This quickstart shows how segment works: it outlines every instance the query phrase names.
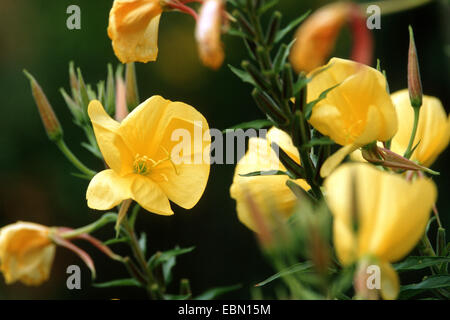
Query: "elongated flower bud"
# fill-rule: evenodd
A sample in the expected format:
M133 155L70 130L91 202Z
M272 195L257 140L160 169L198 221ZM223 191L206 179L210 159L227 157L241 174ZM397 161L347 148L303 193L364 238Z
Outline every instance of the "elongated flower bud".
M203 64L213 69L217 69L222 65L224 58L223 46L221 40L221 32L223 8L223 0L206 0L201 8L196 27L196 30L195 34L198 45L199 54Z
M137 84L135 66L133 62L129 63L127 63L126 68L125 80L126 86L126 102L129 110L133 110L139 103L139 97Z
M51 141L57 141L61 139L63 135L63 131L58 119L55 114L45 94L40 86L33 76L24 69L24 73L30 81L33 96L37 106L45 129L48 136Z
M419 108L422 104L422 97L423 95L421 79L419 66L417 52L414 39L413 30L411 26L409 28L410 37L410 41L408 57L408 86L411 104L414 108Z

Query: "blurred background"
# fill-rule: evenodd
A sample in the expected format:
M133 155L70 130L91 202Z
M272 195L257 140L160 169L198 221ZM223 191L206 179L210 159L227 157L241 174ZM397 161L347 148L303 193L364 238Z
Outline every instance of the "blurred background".
M69 89L68 64L71 59L81 68L86 82L95 83L106 78L106 65L109 61L115 66L119 63L114 55L106 31L112 0L32 0L1 0L0 5L0 94L1 100L0 133L0 226L23 220L54 226L80 227L95 220L101 215L86 206L85 193L88 182L71 175L75 170L59 151L47 138L30 92L29 83L21 71L25 68L33 74L45 91L64 128L65 139L69 146L88 167L100 170L103 166L80 145L84 138L83 132L72 123L72 118L59 92L60 86ZM152 253L158 250L167 250L177 245L182 247L197 246L193 252L180 257L174 271L175 279L190 278L194 296L213 286L242 284L243 288L225 297L249 298L251 286L275 273L262 255L253 233L240 224L236 216L234 200L228 196L234 169L233 165L213 165L206 192L198 204L190 212L173 205L176 214L168 218L142 211L137 220L137 232L146 230L148 237L148 250ZM160 27L159 56L156 63L137 64L137 73L141 100L157 94L171 100L182 101L196 107L208 120L210 127L224 129L241 122L257 119L262 116L250 96L250 86L237 79L226 64L238 65L246 56L245 48L239 39L225 36L226 62L218 72L211 71L200 64L194 39L194 22L191 17L178 13L163 14ZM374 30L375 44L374 57L380 59L388 77L391 92L405 88L409 24L414 27L425 94L439 97L448 111L450 106L450 16L449 1L438 1L404 12L381 17L381 30ZM90 284L90 273L79 258L64 248L58 248L50 280L38 288L26 287L21 284L6 286L0 275L0 299L71 299L146 298L144 290L130 288L106 289L93 288ZM445 225L450 228L450 172L448 168L450 153L446 150L432 168L442 173L435 180L439 187L438 207ZM90 246L80 242L81 247L91 254L96 264L98 283L127 276L123 265L109 260ZM280 0L279 8L283 15L283 24L311 9L317 8L331 1L316 1ZM80 265L82 272L82 289L69 291L66 286L66 267L72 264ZM81 7L81 30L68 30L66 26L66 9L71 3ZM349 57L351 43L344 29L334 55L341 57ZM112 224L93 235L104 240L114 237ZM124 249L118 245L113 248L119 252ZM179 285L175 280L173 292Z

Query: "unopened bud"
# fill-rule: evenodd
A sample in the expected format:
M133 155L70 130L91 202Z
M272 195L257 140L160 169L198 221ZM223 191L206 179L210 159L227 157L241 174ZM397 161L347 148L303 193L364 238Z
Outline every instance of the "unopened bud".
M422 99L423 93L418 59L413 32L412 26L409 26L410 40L409 50L408 57L408 86L411 104L415 108L420 108L422 104Z
M57 141L61 139L63 135L63 131L61 126L45 94L40 86L32 75L25 70L24 69L23 73L27 76L30 81L33 96L36 104L45 129L49 139L53 141Z
M133 110L139 103L138 87L137 86L136 74L134 62L130 62L132 63L127 63L126 68L125 80L126 86L126 101L128 108L128 110Z
M199 54L203 64L213 69L217 69L223 64L224 56L223 45L221 41L221 35L222 19L224 11L222 0L206 0L201 7L196 26L196 30L195 34L198 46Z

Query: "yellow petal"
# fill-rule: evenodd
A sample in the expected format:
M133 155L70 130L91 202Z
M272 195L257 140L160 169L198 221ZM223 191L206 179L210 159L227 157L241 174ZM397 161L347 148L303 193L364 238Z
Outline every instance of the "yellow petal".
M116 55L122 63L126 63L135 61L142 62L155 61L158 53L158 46L157 48L159 23L162 10L159 0L136 0L132 1L126 0L115 0L109 16L108 34L112 41L113 48Z
M165 215L172 215L173 213L168 198L157 184L149 178L142 176L138 175L134 175L133 181L130 187L131 194L133 199L137 202L146 210L156 214Z
M95 175L89 184L86 195L89 207L98 210L108 210L120 204L123 200L132 198L132 194L130 188L133 181L133 174L122 177L116 174L114 170L108 169L109 170L104 170Z
M420 110L418 128L414 142L414 146L419 143L411 158L418 161L425 166L431 166L440 153L447 147L450 137L450 121L439 99L429 96L423 96L423 104ZM392 141L391 148L395 153L403 154L407 148L412 130L414 115L413 109L410 102L408 89L404 89L392 94L392 99L395 105L398 116L402 120L399 124L399 129Z
M345 249L337 250L345 253L339 258L348 262L368 254L372 255L384 261L393 262L402 258L417 244L425 229L432 206L436 199L436 187L429 179L419 179L411 183L406 181L402 176L380 171L369 164L357 163L350 163L343 165L327 178L324 184L326 191L327 201L335 219L334 234L335 247ZM353 229L355 221L358 227L356 236ZM357 219L351 215L353 211L357 215ZM357 254L353 253L357 250Z
M206 187L209 175L210 168L209 159L209 150L211 139L209 133L209 127L207 121L199 112L189 105L179 102L173 102L168 105L159 123L159 133L157 144L161 145L154 159L163 159L167 157L166 151L170 156L172 161L167 161L156 168L152 176L158 180L158 184L170 200L182 207L188 209L192 208L200 199ZM182 137L177 137L177 132L183 133ZM180 153L176 154L179 148L181 148ZM164 179L158 179L158 175Z
M383 75L373 68L347 60L333 58L325 68L328 68L315 75L308 85L308 102L317 99L322 92L336 85L339 85L329 92L325 99L318 102L313 108L310 123L323 134L328 136L340 145L355 144L365 144L377 140L384 141L389 140L395 133L397 129L397 118L393 104L386 90L386 81ZM319 69L314 71L310 75L317 73Z
M383 262L380 263L381 277L381 287L380 289L382 298L385 300L395 300L399 294L400 288L400 283L398 275L390 263Z
M88 106L88 114L93 125L95 135L101 152L108 166L121 176L130 172L131 172L132 164L132 157L129 150L118 133L118 131L120 124L114 120L108 115L99 101L93 99Z
M341 163L345 158L346 156L350 154L357 149L358 149L358 146L354 145L346 145L340 149L328 158L326 160L323 164L320 170L320 175L325 178L326 177L330 175Z
M291 138L286 132L275 127L272 127L267 133L266 139L269 143L274 142L288 154L293 160L300 164L299 155L298 150L294 145Z

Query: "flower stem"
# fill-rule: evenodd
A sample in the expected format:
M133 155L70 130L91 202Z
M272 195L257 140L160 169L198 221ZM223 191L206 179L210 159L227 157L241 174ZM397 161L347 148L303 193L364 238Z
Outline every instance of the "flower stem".
M55 142L58 147L70 162L79 170L90 178L94 177L96 173L95 171L91 170L84 165L71 151L67 146L64 141L63 139L59 139L59 140Z
M413 108L414 112L414 120L413 127L411 135L408 146L404 154L404 157L408 159L411 157L413 150L412 150L418 126L420 112L420 108Z
M100 219L90 224L80 228L72 230L71 231L60 234L61 237L65 239L69 239L77 237L83 234L89 234L109 223L116 221L117 217L118 216L114 213L108 213L104 215L100 218Z

